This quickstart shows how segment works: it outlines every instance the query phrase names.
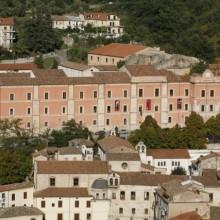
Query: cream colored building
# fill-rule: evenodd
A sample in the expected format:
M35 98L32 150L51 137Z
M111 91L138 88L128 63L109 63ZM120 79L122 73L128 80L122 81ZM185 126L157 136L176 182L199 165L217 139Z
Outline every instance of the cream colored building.
M15 22L13 18L0 18L0 46L1 46L8 49L11 48L12 45L15 38L15 32L14 28Z
M26 206L30 207L33 206L33 183L32 183L28 181L27 182L17 183L6 185L0 185L0 207L6 208L9 207L15 207Z

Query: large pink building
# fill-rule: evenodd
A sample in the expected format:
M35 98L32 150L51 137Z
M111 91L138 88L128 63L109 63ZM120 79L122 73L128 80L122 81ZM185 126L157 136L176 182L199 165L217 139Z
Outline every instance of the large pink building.
M103 130L101 129L109 130L117 126L121 129L125 129L132 130L138 128L147 115L152 115L162 127L171 127L177 124L184 125L185 119L192 111L198 112L206 119L220 112L220 77L208 70L201 75L189 76L177 76L170 72L162 70L155 70L152 66L139 65L137 66L129 66L122 68L121 72L116 71L108 72L92 72L91 76L83 77L69 77L61 70L44 70L34 69L29 72L0 73L0 118L19 118L23 119L24 127L33 129L36 133L41 132L46 128L60 128L63 122L73 118L78 122L83 124L93 131Z

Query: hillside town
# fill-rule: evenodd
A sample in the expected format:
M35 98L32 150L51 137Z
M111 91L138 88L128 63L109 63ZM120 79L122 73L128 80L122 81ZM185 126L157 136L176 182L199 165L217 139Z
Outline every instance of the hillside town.
M100 4L91 4L96 10L87 7L86 3L82 3L81 8L62 13L58 10L50 14L44 11L25 10L25 15L0 16L0 220L220 220L220 63L219 58L207 60L189 53L174 52L158 45L128 39L128 31L124 16L114 12L99 10ZM23 29L33 27L27 36ZM103 6L114 6L114 1Z

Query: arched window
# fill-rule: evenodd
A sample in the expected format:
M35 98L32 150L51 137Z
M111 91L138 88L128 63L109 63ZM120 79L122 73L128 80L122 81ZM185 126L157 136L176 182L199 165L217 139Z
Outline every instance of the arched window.
M114 179L110 178L110 183L111 187L113 184L113 180Z
M118 179L116 177L115 182L115 186L118 186Z

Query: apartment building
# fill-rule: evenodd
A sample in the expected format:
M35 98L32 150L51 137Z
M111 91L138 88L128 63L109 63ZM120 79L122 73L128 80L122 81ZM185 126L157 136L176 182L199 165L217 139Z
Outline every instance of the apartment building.
M15 34L14 25L15 23L14 18L9 17L7 18L0 18L0 46L8 49L11 48L12 45L15 38Z
M171 72L163 70L157 70L148 65L133 65L128 67L123 71L102 71L92 72L92 76L88 77L72 77L68 76L61 70L45 70L35 69L27 73L0 73L0 118L19 118L23 119L23 124L25 128L31 129L36 133L42 132L49 127L53 129L61 128L63 122L74 118L76 122L87 127L92 131L104 130L109 131L117 126L120 129L133 130L139 127L147 115L154 117L161 127L172 127L177 124L184 126L186 117L193 111L197 112L206 120L210 117L219 113L220 109L220 92L219 87L220 81L220 77L208 69L202 74L190 76L177 76Z
M33 185L31 182L27 181L25 182L12 184L4 185L0 185L0 207L3 208L16 207L25 206L29 206L29 207L33 206Z

